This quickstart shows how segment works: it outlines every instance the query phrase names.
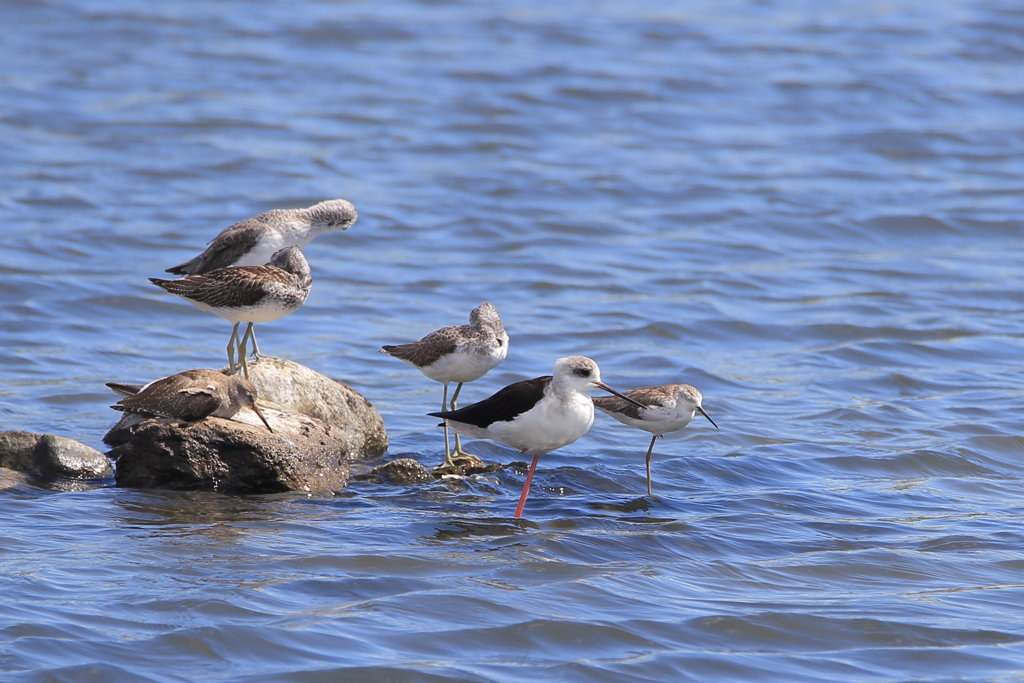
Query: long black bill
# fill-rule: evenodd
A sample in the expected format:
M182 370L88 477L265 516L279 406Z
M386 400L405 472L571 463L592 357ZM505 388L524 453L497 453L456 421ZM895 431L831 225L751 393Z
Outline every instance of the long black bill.
M621 398L641 408L646 408L649 407L613 389L603 382L595 382L596 386L601 389Z
M698 411L711 422L712 425L719 429L716 423L712 419L705 411L702 407L698 406L697 405L696 410Z
M251 407L252 407L253 411L257 414L271 433L274 433L273 430L266 419L262 413L258 408L254 402Z

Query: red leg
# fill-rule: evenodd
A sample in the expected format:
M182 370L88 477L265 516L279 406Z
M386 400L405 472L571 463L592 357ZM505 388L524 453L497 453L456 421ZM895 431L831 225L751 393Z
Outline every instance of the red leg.
M534 455L520 498L514 517L515 518L520 518L522 514L531 485L533 476L539 459L539 455Z

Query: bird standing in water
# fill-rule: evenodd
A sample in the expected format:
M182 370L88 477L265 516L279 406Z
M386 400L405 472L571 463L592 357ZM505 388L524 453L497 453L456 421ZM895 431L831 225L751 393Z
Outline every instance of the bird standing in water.
M487 399L460 409L429 414L447 420L456 432L471 437L499 441L533 457L514 517L521 517L540 455L547 453L574 442L588 432L594 420L594 403L586 393L597 388L616 395L628 402L632 401L602 382L598 365L592 359L581 356L569 356L556 360L553 374L508 385Z
M623 392L623 398L613 397L598 397L593 400L595 407L624 424L635 427L653 434L646 456L647 494L652 496L651 457L656 439L666 433L680 430L687 426L698 411L718 429L717 425L702 407L702 394L690 384L670 384L667 385L643 387Z
M471 311L468 325L445 327L430 333L418 341L400 345L383 345L381 352L404 361L417 368L427 377L443 384L442 411L456 410L458 397L463 384L478 379L502 362L507 356L509 339L496 308L493 304L486 302ZM458 433L456 434L454 455L450 449L447 421L444 426L445 446L445 461L441 467L445 469L456 469L455 458L467 455L462 449ZM458 382L450 404L448 400L448 385L452 382Z

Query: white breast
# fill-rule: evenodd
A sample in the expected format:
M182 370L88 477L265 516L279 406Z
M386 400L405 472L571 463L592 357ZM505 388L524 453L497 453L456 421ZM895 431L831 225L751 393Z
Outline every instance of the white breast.
M491 349L484 349L468 345L458 346L452 353L441 358L432 365L420 368L424 375L435 381L442 382L471 382L477 380L504 360L507 352L507 345L495 346Z
M530 455L547 453L574 442L588 432L594 421L594 408L589 396L574 392L565 401L548 394L530 410L521 414L510 422L493 423L488 428L492 438Z
M686 411L684 407L674 406L669 407L651 406L640 412L642 419L637 419L615 412L605 411L621 423L658 435L681 430L691 422L695 411L691 409Z

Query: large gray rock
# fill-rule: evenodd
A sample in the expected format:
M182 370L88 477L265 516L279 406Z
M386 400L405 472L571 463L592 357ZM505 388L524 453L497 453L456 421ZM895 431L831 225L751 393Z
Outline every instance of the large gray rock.
M4 430L0 435L0 466L49 478L58 477L89 479L110 477L113 473L109 460L103 453L72 439L56 435Z
M265 404L286 412L296 413L319 419L329 425L346 429L349 446L348 456L352 459L366 459L381 456L388 448L388 438L381 416L365 398L349 386L325 376L301 364L289 360L264 356L248 365L249 378L258 391L261 406Z
M381 417L368 401L350 388L297 363L281 359L263 357L249 365L249 376L259 395L258 404L274 430L271 434L251 410L244 409L230 419L211 417L192 423L172 418L149 418L127 414L103 439L115 448L110 452L117 462L116 484L127 487L254 492L304 491L325 494L343 489L349 479L349 459L379 457L387 447L387 438Z
M231 420L212 417L192 423L172 418L147 419L135 428L131 439L111 452L117 461L116 483L122 487L260 493L299 491L327 494L343 489L349 476L347 452L350 448L344 431L307 416L264 409L264 413L274 430L271 434L253 414L241 413Z

